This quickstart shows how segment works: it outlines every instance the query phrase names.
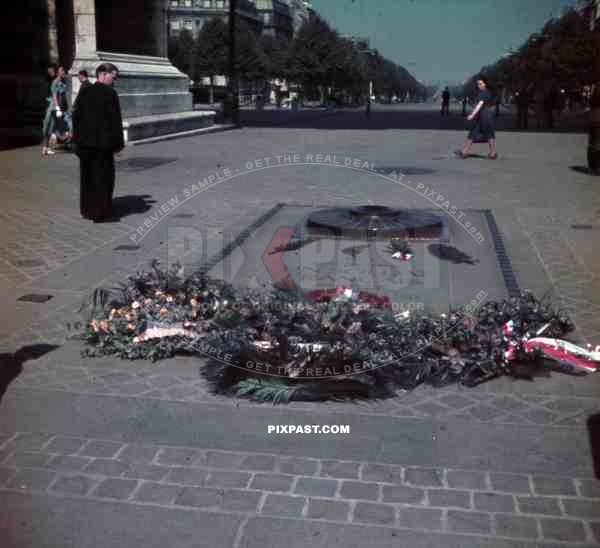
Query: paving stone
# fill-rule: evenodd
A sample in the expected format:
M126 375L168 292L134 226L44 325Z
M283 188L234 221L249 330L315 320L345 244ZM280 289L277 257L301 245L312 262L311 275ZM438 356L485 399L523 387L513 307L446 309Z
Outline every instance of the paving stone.
M542 518L540 521L542 529L542 534L545 539L555 540L569 542L585 541L586 535L582 522L574 520L570 520L553 518Z
M385 483L390 483L401 484L403 477L403 471L402 467L390 465L376 464L370 464L368 463L363 466L361 479L368 481L373 481Z
M557 420L558 415L547 410L542 408L536 408L523 414L529 420L537 424L551 424Z
M301 517L306 499L300 496L294 496L273 494L269 494L266 499L261 511L262 514L271 515L290 517Z
M194 464L217 468L238 468L243 458L243 456L239 454L216 451L206 451L208 452L201 454Z
M447 514L447 526L449 531L459 533L470 533L489 534L491 531L491 519L489 514L473 512L466 512L454 510L449 510Z
M84 496L88 494L99 482L88 476L80 475L70 475L68 476L62 476L58 478L50 488L53 491L69 494Z
M67 455L76 453L88 440L81 438L58 436L57 435L49 444L45 446L44 451L50 453L55 453Z
M97 487L92 494L97 497L104 498L109 498L123 500L128 498L138 484L137 480L127 479L108 478L110 479L103 480Z
M79 452L79 455L100 458L112 458L123 446L123 444L115 442L100 440L92 440Z
M295 493L317 497L331 497L335 496L337 485L337 480L320 479L305 477L300 477L295 487Z
M234 489L226 489L223 494L221 504L221 508L228 511L251 512L256 512L261 495L260 491L253 491Z
M374 483L343 481L340 493L343 498L353 499L370 500L376 501L378 499L379 489L378 484Z
M156 388L169 388L181 384L181 381L175 378L166 376L158 376L154 377L147 378L147 382Z
M384 485L382 488L384 502L412 504L419 504L423 503L425 496L425 490L423 489L401 485Z
M198 487L185 487L176 498L174 502L175 505L189 506L201 508L217 507L221 504L222 494L222 490L214 488Z
M7 481L6 486L12 488L26 491L35 490L37 491L46 489L55 478L55 473L47 470L41 470L26 469L22 470L19 470L11 479Z
M84 467L88 465L91 460L90 458L81 457L69 455L58 455L50 459L50 461L46 463L45 467L51 469L61 471L81 471Z
M401 507L399 510L399 521L401 526L413 529L436 530L442 530L442 511L438 509L405 507Z
M600 481L596 480L579 480L579 491L581 496L591 498L600 498Z
M485 473L476 472L453 470L448 470L446 473L446 480L450 488L458 488L478 490L483 490L487 488Z
M35 468L43 468L45 464L51 459L51 455L43 453L28 451L19 451L14 453L13 453L6 458L3 463L6 466L13 466Z
M166 481L173 483L202 486L207 484L207 479L209 474L208 470L202 468L188 467L177 467L170 469ZM164 469L166 467L160 467Z
M454 409L462 409L469 406L474 404L474 401L461 395L457 394L449 394L438 398L438 401Z
M427 403L420 404L413 407L414 410L421 414L429 416L438 417L443 417L448 415L451 411L450 409L442 405L438 404L434 402L425 402Z
M245 470L268 471L273 471L277 462L276 457L268 455L249 455L244 457L239 466L240 469Z
M446 489L429 489L428 494L429 506L453 507L468 508L470 507L470 494L466 491Z
M251 474L246 472L226 471L222 471L212 470L210 473L206 481L206 486L223 487L232 487L245 488L250 480Z
M131 463L128 469L124 472L123 477L130 478L159 481L164 479L171 469L163 466L140 463Z
M538 514L561 515L562 513L558 504L558 499L546 497L517 497L518 505L521 512L529 514Z
M145 502L167 505L173 502L178 496L184 488L181 486L169 484L150 482L144 482L134 495L133 499L138 501Z
M486 405L477 405L467 410L472 416L481 421L490 421L495 419L505 414L505 411Z
M108 476L113 476L117 477L129 469L129 464L113 459L95 459L83 470L89 474L94 474Z
M156 459L158 463L168 465L190 465L194 463L200 455L198 451L180 448L163 448Z
M506 395L502 395L494 398L489 402L492 406L496 407L505 411L517 412L526 408L530 406L520 399L510 396Z
M359 463L338 461L323 461L320 475L324 477L344 478L353 479L358 479L359 475Z
M538 531L537 522L534 518L505 514L496 514L494 517L495 526L497 535L502 536L518 538L538 538Z
M133 444L131 445L127 445L125 449L120 452L118 458L126 462L139 463L150 463L155 457L160 449L158 446L146 445L137 445Z
M529 478L526 476L507 474L502 474L492 473L491 478L492 486L495 491L523 494L530 494L531 492L529 482Z
M369 503L360 502L356 504L353 516L353 521L356 522L383 524L392 525L395 521L395 511L393 507L388 505Z
M576 496L577 494L574 482L572 479L547 476L534 476L533 480L535 492L540 495L553 495Z
M566 514L569 516L593 519L597 519L600 520L600 500L582 500L563 498L562 503Z
M301 475L307 476L316 475L318 464L316 460L311 460L299 458L281 458L279 462L279 471L286 474Z
M415 468L407 468L405 471L405 480L408 484L427 486L442 486L442 470Z
M10 478L16 474L16 468L10 467L6 467L2 466L1 468L0 466L0 486L4 485Z
M49 442L52 436L46 434L36 433L19 433L15 438L5 443L4 447L2 448L10 451L39 451Z
M250 487L252 489L256 489L268 491L280 491L282 492L289 491L293 482L293 477L287 475L267 474L256 474L252 480Z
M328 499L310 498L309 501L307 517L314 519L325 519L335 521L348 521L350 506L348 502Z
M477 510L489 512L515 512L515 501L512 495L487 492L482 493L476 492L474 495L474 505Z

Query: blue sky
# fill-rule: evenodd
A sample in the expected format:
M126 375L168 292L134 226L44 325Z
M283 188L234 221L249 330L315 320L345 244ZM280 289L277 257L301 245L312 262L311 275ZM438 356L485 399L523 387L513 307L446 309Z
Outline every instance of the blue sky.
M565 8L576 5L578 0L312 0L313 7L340 33L364 36L370 39L371 47L376 48L386 57L404 66L417 78L428 83L460 83L484 66L493 62L511 48L518 48L531 33L538 31L549 18L559 16Z

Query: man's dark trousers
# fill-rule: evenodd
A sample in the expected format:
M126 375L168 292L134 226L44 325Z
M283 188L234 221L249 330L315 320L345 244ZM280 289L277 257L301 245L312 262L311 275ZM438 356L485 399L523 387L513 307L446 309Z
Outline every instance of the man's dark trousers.
M110 217L112 200L115 184L115 166L113 152L109 150L104 150L95 148L79 147L77 152L80 160L80 210L83 217L95 220L102 220Z

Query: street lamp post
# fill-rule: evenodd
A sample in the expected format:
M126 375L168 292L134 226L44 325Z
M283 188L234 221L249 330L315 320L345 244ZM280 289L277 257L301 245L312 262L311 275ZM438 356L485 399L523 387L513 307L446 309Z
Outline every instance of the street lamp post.
M229 0L229 66L228 89L228 98L231 120L234 125L239 126L238 82L236 66L236 13L238 0Z

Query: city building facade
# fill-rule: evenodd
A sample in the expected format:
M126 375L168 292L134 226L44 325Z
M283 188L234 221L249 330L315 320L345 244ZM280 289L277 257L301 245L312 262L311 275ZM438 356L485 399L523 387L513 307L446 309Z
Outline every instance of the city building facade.
M227 23L229 14L229 0L169 0L169 9L168 13L170 37L176 37L182 30L187 30L196 38L205 22L213 18L220 18ZM237 16L243 23L258 34L262 33L263 25L263 19L252 0L238 0L237 9Z

